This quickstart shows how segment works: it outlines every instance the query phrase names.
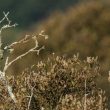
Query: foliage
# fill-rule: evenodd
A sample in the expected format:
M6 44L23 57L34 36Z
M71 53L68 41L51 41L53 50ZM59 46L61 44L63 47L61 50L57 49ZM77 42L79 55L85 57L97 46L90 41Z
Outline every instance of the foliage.
M39 61L36 65L32 65L31 67L26 69L19 75L15 77L13 76L7 77L7 79L12 88L14 94L15 94L17 101L16 103L13 102L9 96L8 97L7 91L3 85L1 81L0 85L1 90L0 105L0 109L2 109L9 110L7 109L16 110L27 110L55 110L53 109L62 110L83 110L81 109L88 110L107 110L107 99L105 95L105 92L98 88L96 83L95 80L99 75L100 74L98 65L97 58L94 58L88 57L87 60L83 61L80 60L77 55L75 55L71 58L67 58L63 56L62 57L53 55L46 60L44 61Z

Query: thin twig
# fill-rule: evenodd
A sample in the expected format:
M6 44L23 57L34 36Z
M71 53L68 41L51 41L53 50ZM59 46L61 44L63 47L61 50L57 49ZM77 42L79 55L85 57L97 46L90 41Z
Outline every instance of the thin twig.
M2 32L3 30L9 28L14 27L18 24L14 23L16 24L11 24L11 22L8 17L9 13L10 12L7 13L3 12L4 16L2 19L1 21L0 19L0 24L6 20L8 23L4 25L0 28L0 57L1 59L3 55L2 42ZM10 96L15 103L16 103L16 99L14 93L13 95L12 88L8 85L8 81L6 80L5 71L6 70L8 65L8 61L9 57L7 57L5 63L5 65L3 71L0 71L0 78L3 82L7 89Z
M84 104L84 110L87 110L87 103L86 105L87 101L87 97L86 90L87 84L87 80L85 78L85 91Z
M28 110L30 109L30 107L33 95L33 92L34 86L31 90L31 95L29 96L30 98L28 104Z

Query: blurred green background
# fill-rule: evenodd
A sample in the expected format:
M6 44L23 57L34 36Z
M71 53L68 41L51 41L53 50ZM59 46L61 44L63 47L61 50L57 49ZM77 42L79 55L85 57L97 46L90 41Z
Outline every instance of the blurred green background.
M1 16L3 11L8 12L9 10L10 14L10 18L14 21L15 21L20 25L19 28L23 28L24 29L28 27L29 26L30 26L36 22L37 22L42 19L46 19L44 18L46 17L55 10L64 10L71 5L73 5L80 0L0 0L0 14Z

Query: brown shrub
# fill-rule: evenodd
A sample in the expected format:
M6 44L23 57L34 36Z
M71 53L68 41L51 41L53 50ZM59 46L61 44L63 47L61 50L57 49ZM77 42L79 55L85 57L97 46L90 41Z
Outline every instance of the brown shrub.
M9 109L14 110L42 110L43 108L46 110L55 110L53 109L60 110L81 110L85 107L87 107L87 110L93 109L96 110L105 110L107 107L107 99L105 96L105 92L98 88L96 83L94 79L100 75L99 65L97 61L97 58L92 58L88 57L86 61L82 61L78 58L79 57L75 55L71 58L62 57L56 56L58 57L52 56L44 61L40 61L35 65L31 66L31 67L24 70L21 74L21 75L14 77L12 76L7 78L7 79L12 87L13 92L16 97L18 103L14 103L10 97L8 95L7 91L1 82L0 85L1 94L0 101L0 109L9 110Z

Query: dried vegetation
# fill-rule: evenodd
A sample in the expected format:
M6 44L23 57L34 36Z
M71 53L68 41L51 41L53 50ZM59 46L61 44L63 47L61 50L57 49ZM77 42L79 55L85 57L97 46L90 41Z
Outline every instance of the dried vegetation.
M71 58L67 58L63 56L61 57L53 55L44 61L39 61L38 64L34 65L29 68L25 69L19 76L15 77L11 76L6 78L8 81L12 88L14 94L17 100L16 104L13 101L9 96L6 89L5 88L2 84L2 81L0 84L1 91L0 104L0 109L9 110L9 109L14 110L66 110L107 110L107 99L105 95L105 92L98 88L96 83L95 80L100 74L100 68L96 58L94 58L88 57L86 61L81 61L78 57L78 55L75 55Z

